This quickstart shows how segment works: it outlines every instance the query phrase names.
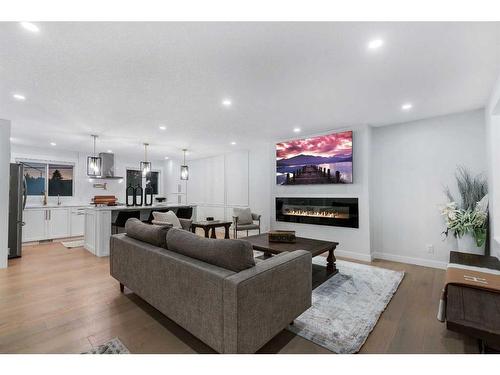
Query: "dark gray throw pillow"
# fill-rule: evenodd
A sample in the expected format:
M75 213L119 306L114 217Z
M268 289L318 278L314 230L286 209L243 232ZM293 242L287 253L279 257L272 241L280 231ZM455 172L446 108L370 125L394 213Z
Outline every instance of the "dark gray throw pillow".
M176 252L235 272L238 272L255 266L252 245L247 241L241 240L219 239L208 239L183 230L172 228L167 232L167 246L168 250Z
M126 235L132 238L154 245L154 246L166 248L166 239L167 233L171 227L167 225L153 225L141 222L138 218L132 218L128 219L125 225L125 229Z

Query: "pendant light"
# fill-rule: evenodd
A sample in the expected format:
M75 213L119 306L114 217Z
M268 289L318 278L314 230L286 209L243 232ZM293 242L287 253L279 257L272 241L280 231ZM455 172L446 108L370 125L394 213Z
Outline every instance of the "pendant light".
M93 156L88 156L87 159L87 175L90 177L99 177L101 176L102 164L102 158L98 156L96 156L96 140L98 136L96 135L90 135L93 139Z
M145 161L141 161L140 164L140 169L144 177L149 173L151 172L151 162L148 162L147 155L147 148L149 145L148 143L144 143L145 153Z
M189 178L189 170L187 165L186 164L186 155L187 149L183 149L184 157L183 165L181 165L180 170L180 179L183 180L188 180Z

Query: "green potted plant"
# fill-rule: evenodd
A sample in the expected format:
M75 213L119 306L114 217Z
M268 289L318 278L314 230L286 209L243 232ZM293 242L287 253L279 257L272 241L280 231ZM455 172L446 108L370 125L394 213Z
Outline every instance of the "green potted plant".
M449 201L440 211L445 220L446 229L443 233L446 237L451 233L457 238L458 246L458 251L483 255L487 236L488 222L488 206L487 181L483 175L472 176L469 171L462 167L459 167L456 174L457 187L461 198L459 202L454 198L449 188L444 189Z

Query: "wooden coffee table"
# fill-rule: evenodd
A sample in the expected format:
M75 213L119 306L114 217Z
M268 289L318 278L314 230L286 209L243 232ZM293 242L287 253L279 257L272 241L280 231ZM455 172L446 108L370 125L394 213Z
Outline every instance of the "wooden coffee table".
M297 250L305 250L310 252L313 258L326 252L328 252L326 269L330 276L336 274L338 271L335 264L336 260L334 252L338 244L337 242L333 242L313 239L300 237L296 237L296 243L285 243L269 242L267 232L262 234L249 236L242 239L250 242L255 250L262 251L267 256L284 252L289 252Z
M196 228L202 228L204 231L206 237L216 238L215 228L220 227L225 227L225 239L229 239L229 229L232 224L232 221L219 221L215 220L213 221L195 221L191 223L191 231L195 234ZM210 228L211 230L211 234L209 237Z

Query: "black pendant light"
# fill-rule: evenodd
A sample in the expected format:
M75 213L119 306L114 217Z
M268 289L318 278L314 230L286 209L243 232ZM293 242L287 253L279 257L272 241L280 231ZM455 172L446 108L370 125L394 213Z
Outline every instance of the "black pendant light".
M148 143L144 143L145 151L145 160L140 162L140 169L142 173L143 176L147 176L146 175L151 172L151 162L148 162L147 155L147 148L149 145Z
M184 157L183 165L181 165L180 170L180 179L183 180L188 180L189 178L189 169L187 165L186 164L186 155L187 149L183 149Z
M90 135L93 139L93 156L88 156L87 159L87 175L90 177L99 177L101 176L102 166L102 158L98 156L96 156L96 140L98 136L96 135Z

